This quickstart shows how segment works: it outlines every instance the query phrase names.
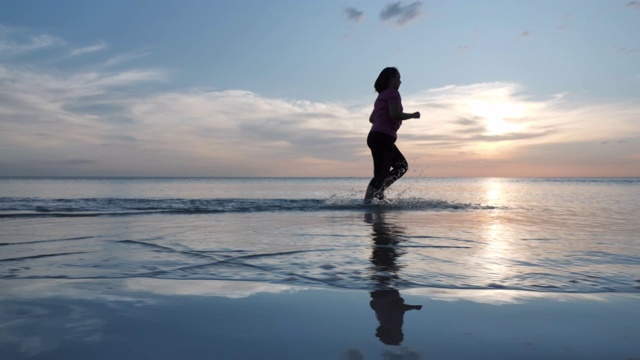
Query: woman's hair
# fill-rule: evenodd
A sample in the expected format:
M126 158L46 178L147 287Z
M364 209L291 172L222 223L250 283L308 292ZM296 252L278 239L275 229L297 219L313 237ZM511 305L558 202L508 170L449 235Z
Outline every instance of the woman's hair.
M389 87L389 83L392 78L397 76L400 72L394 67L388 67L383 69L376 80L374 86L375 90L379 93L385 90Z

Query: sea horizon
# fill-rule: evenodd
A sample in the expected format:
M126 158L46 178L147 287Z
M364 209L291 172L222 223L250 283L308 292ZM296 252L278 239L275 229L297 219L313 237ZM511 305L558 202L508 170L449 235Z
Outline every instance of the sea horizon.
M66 176L32 175L6 175L0 177L0 179L23 178L61 179L88 178L86 179L99 178L144 179L153 179L157 178L164 179L251 179L346 179L371 179L371 177L363 176L145 176L123 175L83 175L79 176L73 175ZM640 179L640 176L537 176L533 177L529 176L413 176L408 174L403 177L405 179L409 178L430 179L428 178L437 179L508 179Z

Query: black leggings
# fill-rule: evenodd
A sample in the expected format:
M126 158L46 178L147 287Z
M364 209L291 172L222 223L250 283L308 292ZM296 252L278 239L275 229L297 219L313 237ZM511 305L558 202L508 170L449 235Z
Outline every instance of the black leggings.
M370 132L367 138L367 146L371 149L374 165L374 176L369 185L378 190L384 190L408 171L408 164L405 158L395 144L395 139L388 135L378 132Z

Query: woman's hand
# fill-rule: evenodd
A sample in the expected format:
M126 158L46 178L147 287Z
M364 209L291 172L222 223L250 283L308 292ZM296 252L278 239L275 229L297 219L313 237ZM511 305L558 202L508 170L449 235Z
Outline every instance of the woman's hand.
M414 112L412 115L413 118L419 119L421 115L420 112Z

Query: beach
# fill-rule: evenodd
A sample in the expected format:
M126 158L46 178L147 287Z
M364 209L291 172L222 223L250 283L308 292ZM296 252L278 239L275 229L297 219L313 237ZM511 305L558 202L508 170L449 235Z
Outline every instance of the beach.
M3 359L161 358L214 359L633 359L640 358L640 224L640 179L403 179L388 195L388 200L364 207L361 200L366 178L263 178L170 179L100 178L4 178L0 180L0 323L0 351Z

